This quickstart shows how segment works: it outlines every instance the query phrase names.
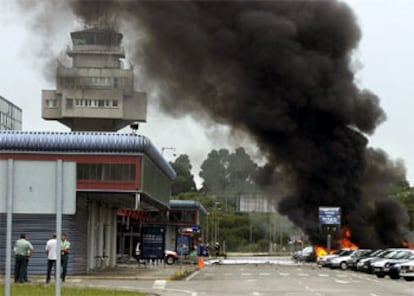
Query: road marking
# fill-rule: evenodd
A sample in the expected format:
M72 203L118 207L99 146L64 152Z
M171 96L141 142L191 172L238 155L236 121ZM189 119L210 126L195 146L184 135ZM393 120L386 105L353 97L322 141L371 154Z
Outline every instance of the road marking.
M165 280L155 280L153 285L153 289L165 289L165 288L167 281Z
M245 276L249 276L253 274L251 273L243 273L240 275Z
M329 275L327 274L318 274L318 276L323 277L329 277Z
M348 277L348 275L344 274L336 274L337 277L341 277L344 278Z
M194 272L188 277L187 277L185 281L189 281L195 277L197 274L198 276L198 272L199 274L201 270L198 270Z
M165 291L169 291L174 293L177 294L177 292L181 294L178 295L183 295L183 293L188 294L192 296L197 296L198 294L199 293L190 290L186 290L174 289L165 289Z
M233 274L231 273L224 273L223 275L227 276L231 276Z
M291 274L289 273L279 273L280 276L288 276Z
M346 281L335 279L335 282L341 284L348 284L351 282L347 281Z
M263 276L267 276L271 274L269 273L259 273L259 275Z

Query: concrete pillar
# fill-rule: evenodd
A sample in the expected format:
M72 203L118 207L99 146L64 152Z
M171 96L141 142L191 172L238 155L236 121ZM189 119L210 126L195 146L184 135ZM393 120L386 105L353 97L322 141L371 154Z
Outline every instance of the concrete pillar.
M89 212L88 227L87 232L88 230L87 239L88 257L87 272L92 271L96 268L96 262L95 258L96 254L96 203L95 201L91 201L89 205Z
M111 251L112 246L111 242L112 238L112 227L111 222L112 222L111 218L112 212L110 207L106 205L105 210L105 233L104 252L106 257L105 260L105 267L109 267L112 255L112 249Z
M104 241L104 216L105 210L104 206L100 205L98 205L98 207L97 211L99 215L97 222L97 255L101 261L97 260L99 262L99 266L100 268L104 267L104 265L102 261L103 257Z
M116 249L117 245L117 209L112 209L111 213L111 227L112 233L111 238L112 236L111 245L111 262L110 266L113 267L115 267L117 263L116 257L117 255Z

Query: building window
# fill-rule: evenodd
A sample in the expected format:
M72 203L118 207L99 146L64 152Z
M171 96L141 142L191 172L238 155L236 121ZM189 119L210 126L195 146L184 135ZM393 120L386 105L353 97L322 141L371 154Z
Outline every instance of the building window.
M57 101L58 100L48 99L50 100L46 100L46 107L49 108L56 108L58 106Z
M135 171L135 164L112 164L90 163L77 163L77 180L102 180L125 181L130 181L135 180L136 176Z
M71 110L73 109L73 99L71 99L67 98L66 101L66 109Z

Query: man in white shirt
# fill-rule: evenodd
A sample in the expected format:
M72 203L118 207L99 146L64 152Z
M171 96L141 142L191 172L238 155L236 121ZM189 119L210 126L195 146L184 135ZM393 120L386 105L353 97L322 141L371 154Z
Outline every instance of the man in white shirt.
M57 249L56 233L55 232L52 236L52 238L48 240L45 247L46 253L48 257L48 263L47 274L46 283L49 283L50 281L50 277L52 269L52 268L54 265L56 270Z

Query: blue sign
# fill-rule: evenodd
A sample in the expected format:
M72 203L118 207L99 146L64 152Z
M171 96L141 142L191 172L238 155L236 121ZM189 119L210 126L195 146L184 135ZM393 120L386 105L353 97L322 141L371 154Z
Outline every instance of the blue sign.
M341 208L339 207L319 207L319 223L322 225L340 225L341 223Z
M142 228L141 237L141 259L164 259L165 241L165 229L162 227L152 227L148 226Z
M192 227L192 231L194 232L198 232L199 228L197 224L194 224Z

